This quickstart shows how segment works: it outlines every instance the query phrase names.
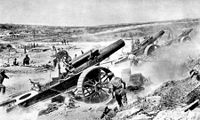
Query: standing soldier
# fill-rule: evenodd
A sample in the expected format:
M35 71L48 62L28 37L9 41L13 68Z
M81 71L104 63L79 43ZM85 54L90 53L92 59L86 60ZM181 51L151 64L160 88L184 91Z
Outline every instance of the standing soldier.
M54 69L56 67L58 62L57 58L55 58L53 59L53 63Z
M113 76L110 82L110 85L113 98L116 98L117 102L119 106L119 107L123 107L123 102L126 103L127 103L127 99L125 90L126 88L126 84L121 78L117 77L115 77L113 73L109 73L108 75L109 77Z
M81 53L84 54L83 50L81 50Z
M28 53L26 51L26 46L24 46L24 54Z
M135 49L139 49L140 47L140 40L138 39L136 39L135 44Z
M135 49L135 41L133 39L131 42L131 51L132 53Z
M5 73L5 70L3 70L0 74L0 93L3 88L3 95L5 92L6 88L3 84L4 78L10 79L9 78Z
M75 54L74 58L77 58L77 54Z
M64 39L64 43L66 46L66 39Z

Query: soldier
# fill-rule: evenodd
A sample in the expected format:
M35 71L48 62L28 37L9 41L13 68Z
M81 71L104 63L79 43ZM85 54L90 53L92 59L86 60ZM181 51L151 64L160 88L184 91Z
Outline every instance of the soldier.
M139 61L138 56L137 58L134 54L130 54L128 57L128 58L130 61L130 65L132 65L132 64L136 66L138 65Z
M58 62L57 58L55 58L53 59L53 63L54 69L56 67Z
M83 50L81 50L81 53L84 54Z
M66 39L63 39L64 44L66 45Z
M69 95L69 99L67 105L66 103L66 107L70 109L80 107L79 105L76 105L75 99L75 95L73 91L70 91L68 95Z
M77 58L77 54L75 54L74 58Z
M13 62L14 67L15 66L18 66L20 64L17 62L17 58L15 58Z
M146 40L147 40L151 38L151 36L145 36L143 37L145 41Z
M106 106L103 113L100 118L102 119L105 118L105 120L112 120L113 117L115 117L118 111L118 109L116 106L113 110L109 108L107 107L109 106Z
M3 95L5 92L6 88L3 84L3 82L5 78L9 79L9 77L5 74L5 70L3 70L0 74L0 93L3 88Z
M75 103L74 98L70 97L69 101L68 102L67 108L75 108Z
M69 70L72 68L71 63L67 63L65 67L66 73L67 74L71 73L73 71Z
M197 80L200 81L200 75L199 71L195 70L197 69L192 69L189 73L191 77L191 78L196 77Z
M135 52L134 51L136 48L135 41L137 40L132 40L131 43L131 52Z
M33 85L32 89L39 91L43 90L42 89L42 87L39 82L35 82L30 79L29 80L32 85Z
M119 106L119 107L123 107L123 102L126 103L127 103L127 99L125 90L126 88L126 84L121 78L117 77L115 77L113 73L109 73L108 75L109 77L113 76L110 82L110 87L113 98L116 98L117 102Z
M24 46L24 54L26 54L26 46Z
M136 49L139 49L140 47L140 40L138 38L135 42Z
M26 55L26 56L23 60L23 65L29 65L30 61L30 59L28 55Z

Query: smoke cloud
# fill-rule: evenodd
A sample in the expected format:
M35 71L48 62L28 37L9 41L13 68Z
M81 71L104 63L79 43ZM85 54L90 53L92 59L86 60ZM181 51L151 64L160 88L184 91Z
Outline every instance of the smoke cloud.
M166 81L172 80L176 80L183 79L188 76L189 70L192 68L188 68L187 63L187 61L191 60L193 57L193 59L197 59L199 57L200 53L200 42L198 41L200 37L199 36L200 34L198 33L196 37L192 38L192 40L190 43L189 41L182 43L174 44L170 46L164 46L155 51L153 59L149 59L141 65L133 69L134 72L141 72L146 76L151 79L151 81L157 84L162 83Z

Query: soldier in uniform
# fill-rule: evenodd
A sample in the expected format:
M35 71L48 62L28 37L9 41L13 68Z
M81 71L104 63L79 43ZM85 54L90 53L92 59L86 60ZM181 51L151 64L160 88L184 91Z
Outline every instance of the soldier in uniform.
M72 65L72 63L69 63L65 65L65 69L66 71L64 76L67 76L75 74L75 69Z
M23 65L29 65L30 61L30 59L28 55L26 55L26 56L23 60Z
M41 86L39 82L32 81L30 78L29 80L32 85L33 85L32 89L37 91L41 91L42 89L42 84Z
M58 62L57 58L55 58L53 59L53 63L54 69L56 67Z
M127 99L125 90L126 88L126 84L121 78L117 77L115 77L113 73L109 73L108 77L109 76L113 76L110 82L110 87L113 98L116 98L117 104L118 102L119 107L123 107L123 102L126 103L127 103Z
M66 103L66 107L70 109L80 107L79 105L76 105L75 99L75 95L73 91L70 91L69 94L69 99L67 105Z
M141 40L137 39L135 41L135 49L139 49L140 47L140 41Z
M17 62L17 58L15 58L13 62L14 67L15 66L18 66L20 64Z
M105 120L112 120L113 117L115 117L118 111L118 108L116 107L113 109L108 108L108 106L106 106L103 112L103 113L100 118L102 119L105 118Z
M137 66L139 62L139 58L134 55L135 54L130 54L128 57L128 58L130 61L130 65L132 65Z
M84 52L85 51L81 50L81 53L84 54Z
M196 77L197 80L200 81L200 74L198 70L194 69L192 69L189 73L191 78Z
M0 74L0 93L2 89L3 91L3 95L5 93L6 89L6 88L3 84L3 82L5 78L9 79L9 77L5 74L5 70L3 70Z

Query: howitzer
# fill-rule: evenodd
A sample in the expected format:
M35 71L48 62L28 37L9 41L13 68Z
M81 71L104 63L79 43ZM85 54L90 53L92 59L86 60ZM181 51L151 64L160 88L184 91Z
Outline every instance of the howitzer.
M140 55L144 54L149 55L157 48L159 47L158 45L154 44L153 43L165 33L162 29L161 31L156 34L155 35L148 38L143 41L139 44L140 45L134 48L134 45L131 46L133 47L131 53L137 56Z
M189 28L191 29L188 29L184 31L176 38L171 40L167 43L166 44L166 45L170 45L174 43L181 43L187 41L191 41L190 33L193 31L193 28Z
M191 41L190 33L193 31L193 28L189 28L191 29L188 29L182 32L178 37L176 41L179 42L180 42L183 43L181 42Z
M99 103L107 100L111 97L110 96L108 85L107 85L112 78L107 75L112 71L104 67L98 66L101 61L102 61L114 53L125 45L125 42L122 40L118 40L112 44L102 49L92 49L91 51L87 52L76 59L72 60L72 64L75 70L75 72L74 73L70 75L66 75L61 78L60 77L56 78L55 79L54 77L52 82L48 83L39 91L33 90L33 89L27 92L21 94L17 96L9 98L9 99L1 103L0 102L0 106L6 106L8 111L9 111L16 107L17 106L28 107L38 102L55 97L61 93L68 91L75 87L77 88L77 93L82 100L86 102Z
M182 32L178 37L181 38L185 36L188 36L193 30L193 28L189 28L191 29L188 29Z

